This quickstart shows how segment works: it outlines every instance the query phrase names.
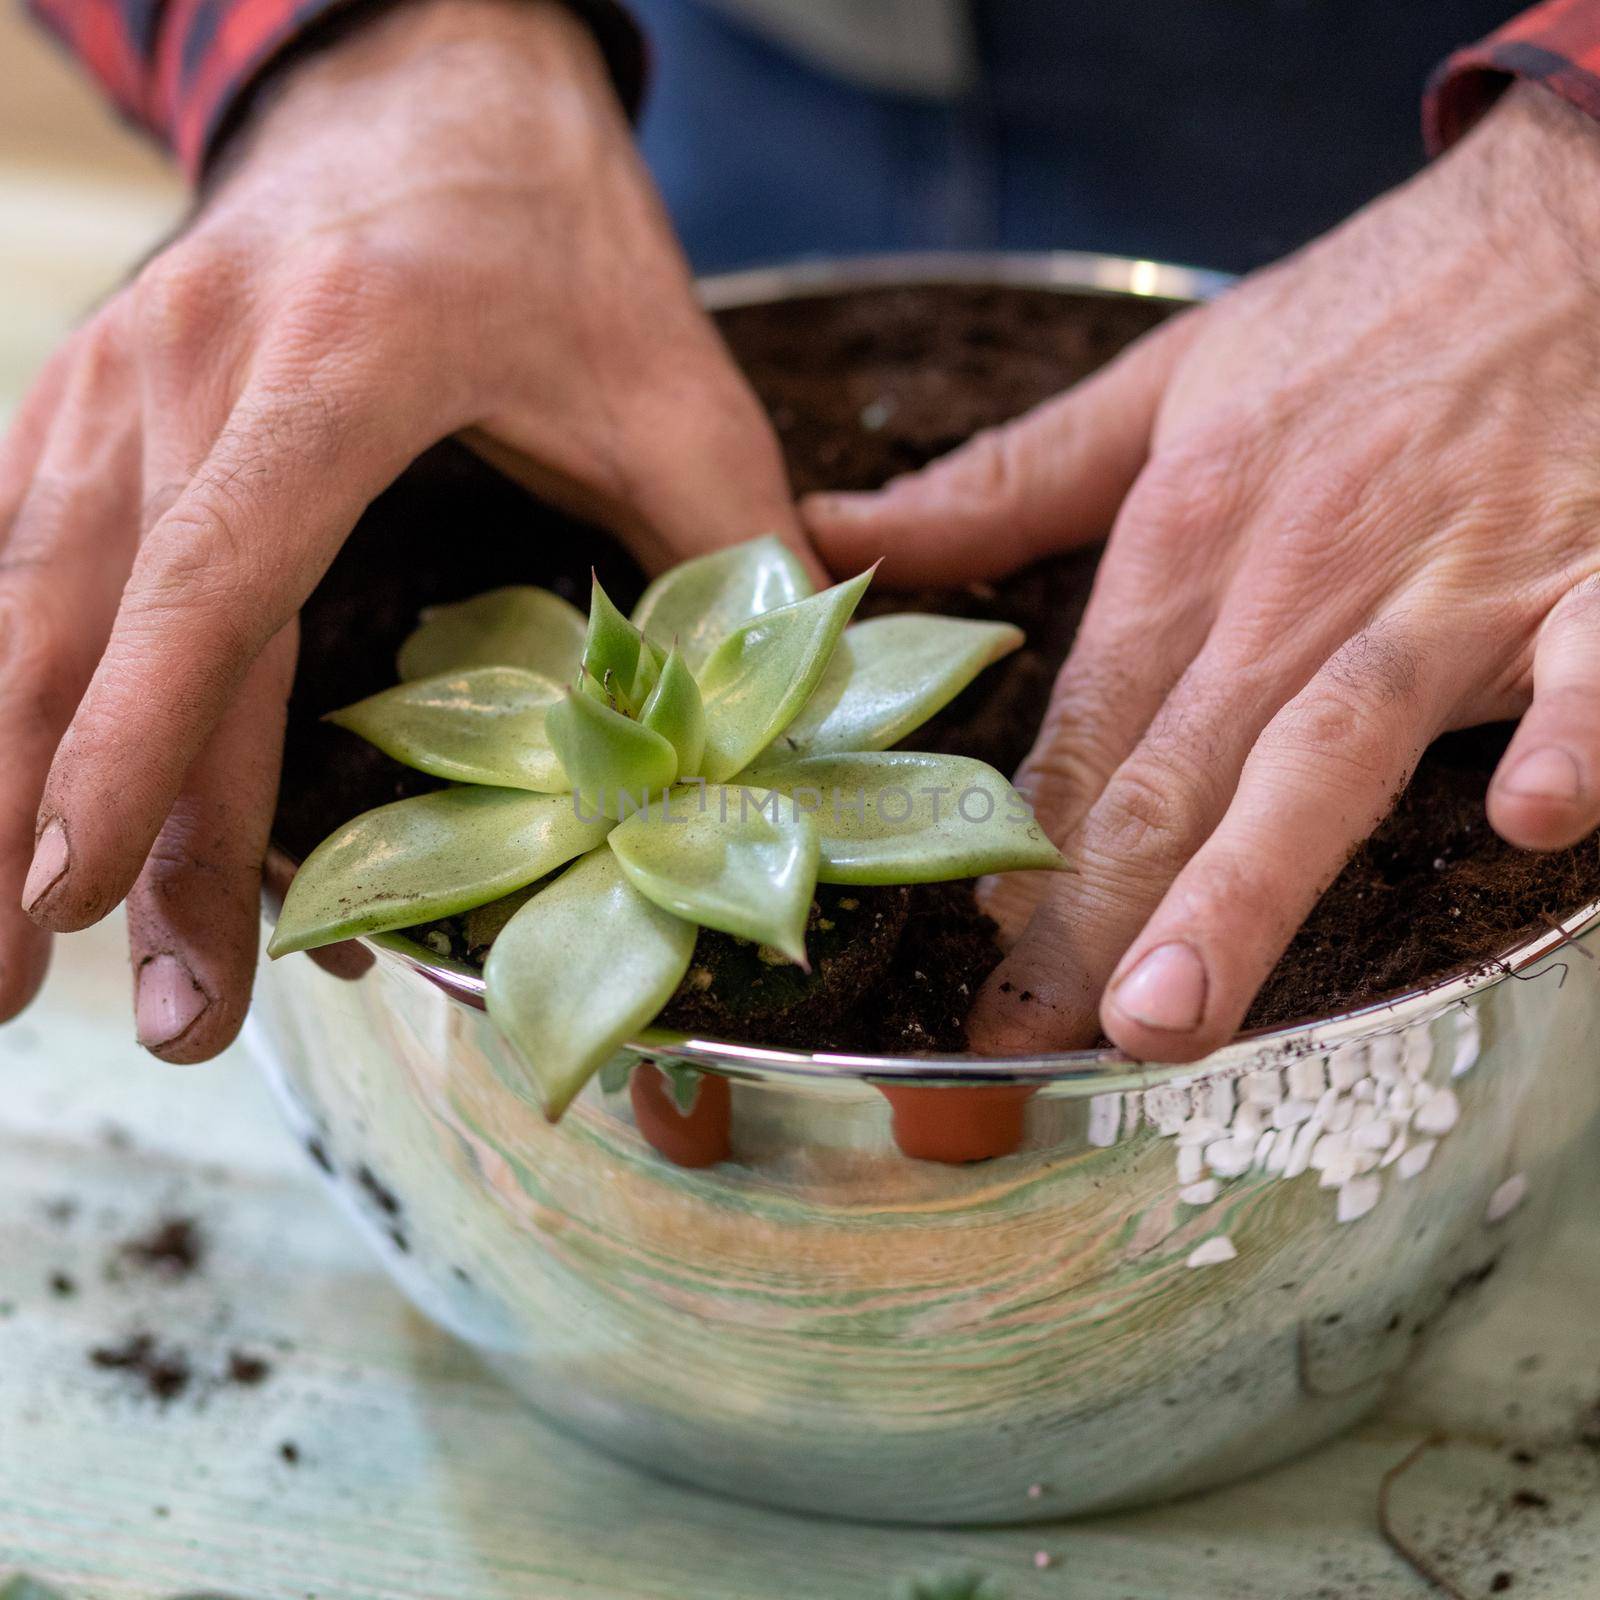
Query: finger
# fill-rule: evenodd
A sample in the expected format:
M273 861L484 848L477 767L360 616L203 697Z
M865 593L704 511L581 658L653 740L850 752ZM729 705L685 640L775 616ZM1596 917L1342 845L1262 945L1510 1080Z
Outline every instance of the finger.
M1535 647L1533 701L1501 761L1490 788L1487 805L1490 823L1508 842L1527 849L1550 850L1572 846L1600 824L1600 586L1590 579L1559 602L1543 625Z
M1310 628L1277 637L1268 650L1249 618L1260 608L1243 593L1234 599L1203 650L1063 847L1076 872L1052 882L1015 948L982 991L973 1013L972 1034L990 1051L1030 1050L1093 1038L1102 992L1118 961L1186 864L1224 818L1252 748L1277 713L1299 693L1329 649ZM1339 670L1376 680L1389 670L1383 630L1373 630L1341 653ZM1013 997L1025 991L1035 998L1023 1007Z
M34 840L34 820L52 756L90 675L114 615L121 578L132 555L139 488L139 417L127 362L113 333L74 340L74 365L57 386L50 437L41 442L24 497L6 524L0 550L0 747L7 757L0 771L0 1021L13 1016L33 998L48 966L49 937L21 908Z
M810 495L801 504L802 519L831 569L855 573L882 557L884 581L904 586L950 584L1003 575L1047 554L1103 537L1146 459L1154 420L1169 373L1192 334L1194 318L1187 314L1139 340L1116 360L1080 384L1002 427L987 430L925 469L894 480L876 493Z
M291 622L258 655L236 696L193 766L128 899L129 946L135 982L135 1009L140 1043L166 1061L187 1063L209 1059L233 1041L247 1011L259 940L261 874L277 790L287 697L293 673L296 628Z
M1101 1021L1113 1041L1138 1059L1193 1060L1226 1043L1240 1027L1251 1000L1328 884L1389 810L1444 720L1443 696L1423 671L1430 655L1396 631L1376 630L1355 639L1268 725L1247 761L1237 793L1219 827L1177 878L1116 969L1101 1008Z
M89 925L110 910L131 887L188 771L259 652L298 609L364 507L428 441L407 414L375 415L364 397L292 392L273 386L243 396L199 471L141 544L109 642L52 764L40 810L27 909L43 925L61 932Z

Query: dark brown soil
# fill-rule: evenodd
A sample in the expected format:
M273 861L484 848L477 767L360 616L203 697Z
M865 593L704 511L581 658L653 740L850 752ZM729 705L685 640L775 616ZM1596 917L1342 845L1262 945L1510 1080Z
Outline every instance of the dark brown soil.
M141 1332L130 1336L120 1344L97 1347L90 1351L89 1360L100 1369L125 1373L144 1395L162 1404L175 1400L188 1388L193 1378L193 1370L185 1353L180 1349L161 1346L152 1334Z
M205 1243L198 1223L194 1218L180 1216L161 1219L149 1232L124 1243L118 1253L121 1259L141 1269L171 1280L186 1278L200 1269L204 1259Z
M1092 370L1171 310L1157 301L1125 302L1036 291L947 288L876 291L724 314L722 326L777 423L796 489L870 487L1035 404ZM430 451L367 515L306 609L276 837L298 855L355 812L433 785L315 718L393 681L392 653L422 606L512 581L541 583L583 604L591 563L619 604L632 603L640 576L611 540L532 503L456 445ZM1248 1020L1252 1027L1336 1012L1457 969L1480 964L1600 891L1600 854L1594 842L1544 857L1511 850L1488 829L1482 809L1488 780L1509 730L1494 727L1451 736L1432 747L1391 816L1329 890L1266 985ZM904 1051L961 1048L966 1003L998 959L991 928L964 887L914 890L897 916L893 891L857 891L868 914L857 950L820 956L815 979L761 964L753 948L707 933L668 1020L756 1040ZM976 755L1009 772L1026 752L1088 595L1094 555L1041 563L1000 584L935 595L871 597L868 609L930 608L1019 622L1029 641L914 737L917 747ZM456 954L469 950L464 928L442 928ZM902 917L899 942L889 951L882 930ZM822 897L815 916L837 922Z

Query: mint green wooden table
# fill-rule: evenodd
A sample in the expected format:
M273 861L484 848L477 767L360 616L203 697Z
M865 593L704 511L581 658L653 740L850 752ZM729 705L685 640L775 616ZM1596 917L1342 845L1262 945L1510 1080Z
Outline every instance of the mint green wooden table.
M1425 1458L1397 1485L1397 1514L1459 1553L1463 1594L1561 1597L1600 1593L1600 1567L1582 1579L1582 1562L1600 1550L1600 1479L1593 1452L1569 1442L1600 1387L1600 1249L1578 1216L1548 1259L1477 1328L1462 1330L1417 1372L1403 1402L1344 1442L1254 1483L1161 1510L1061 1528L942 1534L822 1524L730 1504L642 1478L547 1430L457 1346L415 1317L363 1253L238 1052L209 1068L165 1068L130 1044L116 926L68 940L43 1004L0 1034L0 1574L22 1568L75 1594L131 1600L203 1589L289 1600L891 1600L897 1577L957 1562L995 1573L1014 1600L1371 1600L1430 1592L1378 1534L1382 1475L1437 1428L1455 1441ZM119 1242L173 1211L198 1216L211 1246L202 1271L177 1283L128 1269L105 1281ZM190 1392L163 1408L87 1352L144 1328L184 1348L198 1375ZM210 1385L234 1349L265 1355L274 1369L260 1386ZM1554 1503L1507 1519L1505 1498L1516 1486L1542 1485ZM1538 1466L1518 1467L1499 1447L1507 1432L1534 1445ZM51 1275L69 1275L78 1292L53 1293ZM1513 1591L1491 1588L1499 1571L1515 1572Z
M1452 1435L1395 1484L1391 1510L1403 1534L1443 1550L1457 1594L1559 1600L1599 1594L1600 1479L1595 1452L1572 1440L1600 1391L1600 1249L1584 1203L1544 1264L1482 1324L1443 1343L1390 1411L1345 1441L1279 1473L1197 1501L1093 1524L993 1533L906 1532L810 1522L718 1501L642 1478L547 1430L458 1347L409 1312L336 1213L241 1055L191 1070L161 1066L132 1046L117 924L63 942L46 1000L0 1034L0 1579L18 1569L95 1600L151 1600L201 1588L273 1600L891 1600L901 1577L956 1563L993 1573L1012 1600L1395 1600L1431 1592L1378 1534L1383 1475L1437 1429ZM82 190L0 165L0 419L68 318L169 220L171 200ZM88 1360L89 1351L146 1328L183 1349L199 1375L187 1394L163 1408ZM198 1216L211 1246L203 1272L177 1283L130 1271L106 1282L119 1242L174 1211ZM273 1371L258 1387L209 1384L235 1349L266 1356ZM1537 1466L1517 1466L1501 1447L1508 1432L1535 1445ZM1552 1503L1507 1507L1519 1485ZM51 1289L58 1273L77 1285L69 1296ZM1600 981L1585 964L1570 981Z

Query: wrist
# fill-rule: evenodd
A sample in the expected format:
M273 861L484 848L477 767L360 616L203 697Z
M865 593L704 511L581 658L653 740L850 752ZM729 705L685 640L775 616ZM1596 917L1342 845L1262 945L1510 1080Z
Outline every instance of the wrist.
M1499 227L1509 245L1525 248L1530 209L1536 212L1579 253L1585 276L1593 272L1593 244L1600 235L1600 122L1537 83L1519 82L1511 87L1441 164L1458 163L1467 185L1466 195Z
M361 127L383 107L408 100L412 111L433 121L455 109L484 120L511 97L531 105L530 87L552 89L563 121L616 122L623 114L603 56L590 28L562 0L379 0L379 4L341 14L282 60L259 82L212 166L209 189L268 147L303 130L321 130L351 120Z

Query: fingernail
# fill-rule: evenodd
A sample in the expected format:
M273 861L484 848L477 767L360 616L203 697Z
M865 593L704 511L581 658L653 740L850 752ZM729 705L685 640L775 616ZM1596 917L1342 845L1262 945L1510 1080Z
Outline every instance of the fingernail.
M173 954L160 954L147 960L139 970L136 1003L137 1041L144 1047L152 1049L171 1043L191 1027L208 1007L209 999L184 963Z
M1499 787L1504 793L1526 797L1562 801L1578 799L1582 787L1580 773L1574 757L1561 747L1547 746L1535 750L1522 757L1500 781Z
M1186 1033L1198 1026L1204 1011L1207 985L1206 971L1200 957L1188 944L1173 942L1158 946L1145 955L1129 973L1117 982L1113 991L1117 1007L1130 1018L1154 1029Z
M59 819L52 819L39 835L31 864L24 883L21 903L24 910L30 910L59 880L65 873L69 864L68 844L63 825Z

